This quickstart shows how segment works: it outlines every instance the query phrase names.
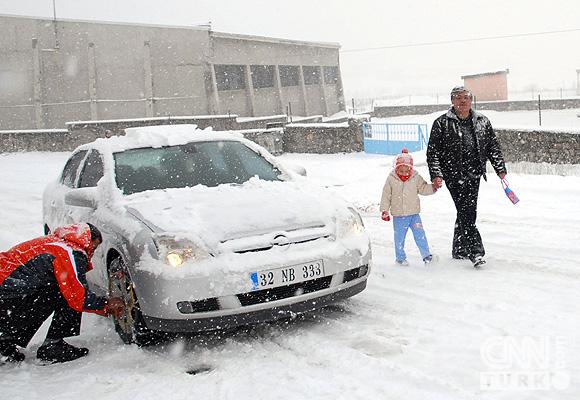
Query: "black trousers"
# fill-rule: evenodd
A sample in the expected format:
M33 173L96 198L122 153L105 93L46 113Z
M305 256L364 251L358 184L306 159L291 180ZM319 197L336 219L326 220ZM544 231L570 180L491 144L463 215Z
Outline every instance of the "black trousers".
M475 179L446 180L446 185L454 202L457 213L455 224L452 251L452 256L456 258L468 258L472 259L477 256L481 256L485 255L485 250L483 245L481 236L476 226L477 210L478 194L480 182L480 178L473 178Z
M82 313L71 309L56 286L17 298L0 300L0 340L9 340L21 347L26 347L34 335L49 316L54 313L46 338L51 339L60 339L66 337L80 335L80 330Z

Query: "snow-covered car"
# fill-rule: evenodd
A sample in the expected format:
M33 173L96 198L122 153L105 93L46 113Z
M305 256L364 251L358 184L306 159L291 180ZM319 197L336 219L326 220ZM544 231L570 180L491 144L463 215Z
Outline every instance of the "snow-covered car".
M126 135L97 140L74 149L58 179L46 187L43 197L43 217L45 233L61 225L86 221L98 226L103 235L103 242L93 257L94 270L87 275L91 289L123 297L127 307L126 315L114 325L124 342L147 343L162 332L194 332L227 328L290 317L357 294L365 288L371 261L370 241L359 215L355 209L281 163L263 148L235 134L196 129L194 125L127 128Z

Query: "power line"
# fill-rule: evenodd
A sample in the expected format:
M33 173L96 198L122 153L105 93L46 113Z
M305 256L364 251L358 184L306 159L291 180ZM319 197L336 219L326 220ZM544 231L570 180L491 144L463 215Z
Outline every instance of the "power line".
M537 36L543 35L575 32L579 32L580 28L573 28L575 29L557 30L553 31L535 32L524 33L484 37L461 39L446 40L440 41L404 44L384 46L355 49L350 49L342 50L341 53L350 53L368 51L401 48L418 47L438 45L447 44L469 42L491 40L520 37Z

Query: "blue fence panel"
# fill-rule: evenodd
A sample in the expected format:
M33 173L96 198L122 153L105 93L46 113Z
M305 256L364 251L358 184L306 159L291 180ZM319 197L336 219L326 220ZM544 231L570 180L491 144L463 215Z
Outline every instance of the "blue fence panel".
M407 148L409 152L419 151L427 147L428 139L428 130L426 124L379 123L371 122L363 122L364 146L365 153L395 155L400 153L403 148Z

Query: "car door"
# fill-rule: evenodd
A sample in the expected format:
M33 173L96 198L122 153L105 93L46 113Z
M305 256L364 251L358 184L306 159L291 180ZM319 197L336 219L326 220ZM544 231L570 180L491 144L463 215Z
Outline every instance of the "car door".
M82 163L76 184L73 186L76 188L96 188L98 181L104 176L104 171L103 158L99 151L92 149L85 158ZM88 207L74 206L66 203L68 210L67 214L70 219L69 223L87 222L92 220L95 209Z
M106 249L110 247L109 241L110 237L108 230L102 222L95 214L96 209L91 207L85 207L69 205L70 209L70 214L75 222L91 222L100 229L103 236L103 244L97 248L92 258L92 262L95 269L87 274L87 279L91 288L100 291L105 289L108 282L106 273L105 258ZM92 149L86 157L81 168L76 185L77 189L89 188L93 188L97 189L98 182L104 175L104 167L103 156L98 150ZM100 199L101 195L96 197Z
M75 153L68 159L58 180L48 185L45 190L43 196L43 211L45 226L45 234L59 226L65 225L71 221L67 214L69 211L64 201L66 194L75 187L77 182L82 163L87 155L88 150L82 150Z

